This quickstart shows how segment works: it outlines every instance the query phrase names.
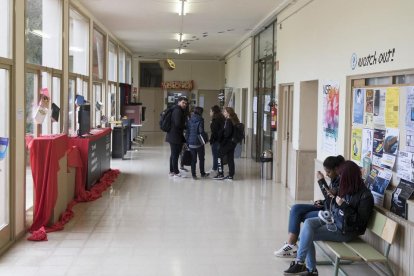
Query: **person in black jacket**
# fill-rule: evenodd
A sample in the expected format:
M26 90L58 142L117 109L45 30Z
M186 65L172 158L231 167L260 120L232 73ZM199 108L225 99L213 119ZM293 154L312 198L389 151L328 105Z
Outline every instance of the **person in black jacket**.
M169 175L172 176L180 177L182 176L179 171L178 164L179 157L182 147L185 142L185 139L183 134L185 127L186 121L186 117L185 110L188 104L188 99L185 97L179 97L177 103L173 108L171 119L171 129L167 133L165 141L169 143L171 148L170 163L170 171Z
M235 173L234 152L237 144L233 142L233 138L232 140L234 129L234 125L240 123L236 113L235 113L233 108L229 107L224 107L223 114L225 118L224 128L220 132L219 137L220 147L219 145L218 171L217 175L212 179L218 180L222 180L224 179L229 180L233 180L234 175ZM223 170L223 159L226 155L229 168L229 175L225 177Z
M297 250L298 248L296 244L299 236L301 223L309 218L318 217L318 212L324 208L329 209L330 200L324 200L317 200L312 204L294 204L290 211L288 229L288 238L284 245L278 250L274 251L274 256L283 258L290 257L296 257ZM325 194L325 198L329 198L328 194L336 195L338 190L340 178L339 170L341 165L345 162L344 156L339 155L337 156L329 156L324 160L323 165L326 175L331 179L329 187L323 175L319 170L316 174L316 178L318 179L318 184L325 188L328 187Z
M220 107L218 105L214 105L212 108L211 106L210 115L212 118L210 126L211 133L210 142L212 152L213 162L213 166L211 171L216 171L218 168L218 152L220 143L219 142L219 136L221 131L224 127L225 118L221 111Z
M204 145L206 141L203 144L200 139L200 134L205 138L204 124L204 120L202 116L203 108L196 106L187 125L186 138L187 143L192 155L191 170L192 175L193 179L197 179L196 171L197 155L199 159L199 165L201 177L206 177L210 174L205 172L205 147Z
M333 221L324 221L318 217L306 219L299 238L299 247L296 259L284 273L286 275L296 275L300 274L317 275L314 241L323 241L346 242L350 241L363 234L366 229L374 207L374 201L372 193L364 184L361 174L360 168L352 161L346 161L341 168L341 177L337 196L332 196L332 211Z

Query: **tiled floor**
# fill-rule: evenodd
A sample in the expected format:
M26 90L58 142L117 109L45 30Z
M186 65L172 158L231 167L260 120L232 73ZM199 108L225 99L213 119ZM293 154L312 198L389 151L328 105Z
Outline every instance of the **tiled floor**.
M49 242L30 242L23 239L0 258L0 275L43 275L132 275L153 276L251 276L282 275L282 271L288 267L290 260L273 258L272 252L285 241L287 230L289 196L285 188L271 182L262 182L258 175L260 165L249 159L237 159L236 164L236 176L234 182L216 181L210 179L196 180L189 178L169 178L168 173L169 146L162 142L162 136L149 135L143 148L133 154L133 160L113 160L111 167L121 169L122 175L116 183L97 201L75 205L75 217L62 232L48 233ZM319 267L320 275L332 275L332 267ZM206 162L209 169L211 162L209 147Z

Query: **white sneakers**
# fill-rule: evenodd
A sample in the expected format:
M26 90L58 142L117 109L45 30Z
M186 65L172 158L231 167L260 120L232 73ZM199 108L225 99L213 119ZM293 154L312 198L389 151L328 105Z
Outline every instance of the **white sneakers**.
M298 247L295 243L295 245L291 245L286 243L278 250L274 251L274 255L277 257L286 258L296 258L297 254Z

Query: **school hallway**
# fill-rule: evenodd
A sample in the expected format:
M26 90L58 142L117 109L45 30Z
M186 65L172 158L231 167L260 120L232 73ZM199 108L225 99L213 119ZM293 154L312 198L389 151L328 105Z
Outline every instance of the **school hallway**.
M0 275L43 275L110 275L175 276L267 276L283 275L283 270L287 269L291 260L274 258L273 251L281 246L287 237L288 207L291 202L287 189L270 181L260 181L260 164L250 159L236 159L236 173L234 181L216 181L211 179L193 180L188 172L188 178L173 178L168 176L169 152L169 145L163 142L163 134L149 134L144 144L137 152L133 152L131 160L113 159L110 167L120 169L121 173L114 185L105 192L103 197L93 202L77 204L74 208L75 216L66 226L64 231L49 233L47 242L33 242L22 239L0 258ZM319 275L332 275L332 266L319 266ZM206 149L206 169L212 168L211 153L209 145ZM362 275L361 266L356 264L358 275ZM362 271L369 269L362 267Z

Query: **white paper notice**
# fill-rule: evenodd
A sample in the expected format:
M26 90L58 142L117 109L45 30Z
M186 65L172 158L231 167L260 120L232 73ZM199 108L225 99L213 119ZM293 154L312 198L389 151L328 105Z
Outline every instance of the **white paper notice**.
M413 153L410 152L400 151L398 155L397 162L397 175L398 177L409 181L413 181L414 178L413 173L414 172L413 168L414 162L413 157Z

